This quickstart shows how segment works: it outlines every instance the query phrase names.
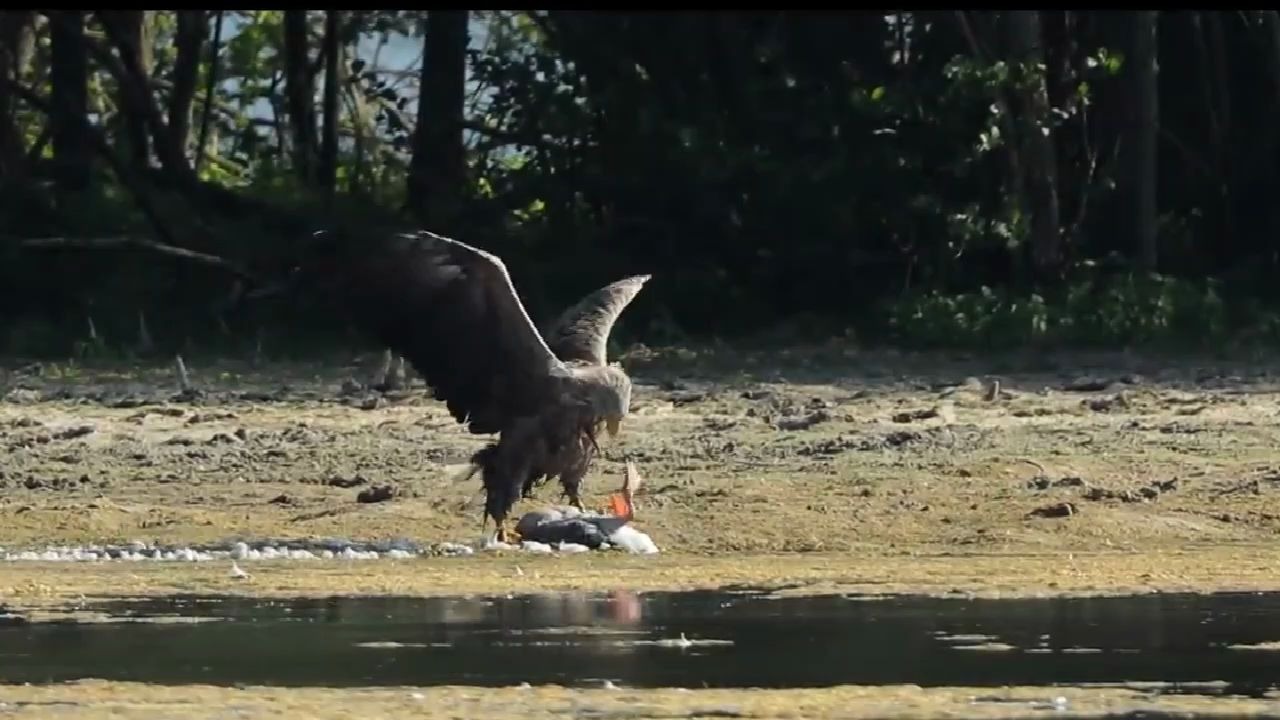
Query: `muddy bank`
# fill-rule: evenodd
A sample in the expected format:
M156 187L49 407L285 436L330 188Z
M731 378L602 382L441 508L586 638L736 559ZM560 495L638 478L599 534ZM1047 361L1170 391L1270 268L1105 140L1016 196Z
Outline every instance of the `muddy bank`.
M109 718L221 718L230 713L247 717L303 716L314 718L383 717L518 718L610 717L627 718L801 718L906 718L931 717L1000 718L1045 714L1068 718L1099 717L1111 714L1145 712L1144 718L1196 713L1195 717L1280 717L1277 700L1207 695L1160 695L1159 687L1117 688L922 688L914 686L863 687L857 686L795 690L635 690L624 688L570 688L555 686L496 688L448 687L335 690L327 689L222 688L206 686L157 687L143 684L84 681L54 686L0 686L0 708L13 717Z
M1276 367L1243 361L1176 362L1131 356L978 359L857 352L824 348L750 353L633 352L624 360L638 378L632 416L586 483L587 502L601 505L620 481L624 458L636 461L647 482L637 500L637 523L664 552L643 565L621 557L437 559L363 565L267 566L255 570L255 591L344 592L345 586L447 592L509 589L516 563L526 571L520 582L554 587L628 585L657 587L772 581L818 587L1025 592L1269 585L1280 515ZM187 362L198 392L180 393L170 365L95 368L51 363L7 367L0 393L0 546L10 549L68 543L199 543L244 538L349 538L353 540L472 541L480 535L479 483L451 481L484 438L466 434L417 383L406 390L379 394L360 385L370 361L275 365ZM0 587L29 596L72 589L227 582L223 567L65 567L0 564ZM518 508L559 500L555 487L545 487Z
M762 588L781 594L844 593L858 595L897 593L969 597L1030 597L1054 595L1116 595L1155 592L1205 592L1217 590L1280 590L1280 547L1256 545L1167 551L1060 554L852 553L822 553L727 556L580 554L561 557L508 553L464 557L374 561L242 562L248 578L232 576L230 563L0 563L0 601L13 608L73 609L79 596L165 595L177 593L235 593L258 596L419 595L499 594L547 591L674 590L733 587Z

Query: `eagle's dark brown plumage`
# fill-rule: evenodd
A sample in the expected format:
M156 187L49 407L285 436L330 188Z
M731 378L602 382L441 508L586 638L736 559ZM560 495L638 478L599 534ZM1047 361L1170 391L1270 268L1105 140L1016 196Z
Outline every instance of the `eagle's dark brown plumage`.
M481 472L486 495L485 515L497 521L500 539L506 537L505 522L512 505L540 479L558 478L571 502L580 507L579 487L597 451L596 437L603 424L613 436L629 410L632 381L618 365L607 363L605 347L613 324L651 276L639 275L620 280L590 294L559 317L542 335L531 321L517 295L504 264L498 257L470 245L423 230L358 241L339 233L318 233L307 259L295 272L295 282L308 289L323 292L346 308L354 321L382 344L405 357L454 417L474 434L499 433L499 438L472 456L473 470Z

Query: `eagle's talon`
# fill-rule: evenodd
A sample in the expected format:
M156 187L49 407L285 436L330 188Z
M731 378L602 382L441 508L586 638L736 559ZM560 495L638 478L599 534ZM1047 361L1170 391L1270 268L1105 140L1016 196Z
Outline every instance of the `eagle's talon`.
M512 544L520 543L520 534L513 528L508 528L507 521L504 520L498 524L498 529L495 538L497 542Z

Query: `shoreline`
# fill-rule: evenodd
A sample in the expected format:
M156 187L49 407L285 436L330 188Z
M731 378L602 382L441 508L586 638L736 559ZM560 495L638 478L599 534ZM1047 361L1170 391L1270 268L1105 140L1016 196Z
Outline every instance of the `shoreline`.
M182 594L230 594L261 597L313 597L367 595L429 596L628 591L640 593L686 590L762 591L782 595L845 594L871 599L906 594L945 598L1035 598L1109 596L1160 593L1254 592L1280 590L1280 548L1250 544L1160 550L1057 553L956 553L937 550L894 553L749 554L729 557L676 554L645 556L571 554L563 556L510 552L485 552L470 556L374 560L238 561L250 579L232 578L230 561L174 562L56 562L22 561L0 563L0 600L12 611L55 610L81 598L104 599Z
M1211 687L1200 688L1207 694L1163 694L1163 684L1138 683L1116 687L1054 686L943 687L843 685L825 688L766 689L578 688L548 684L526 687L414 686L340 688L187 685L159 686L140 683L86 680L49 686L0 686L0 701L31 712L33 717L58 704L58 718L208 718L228 716L383 717L518 718L522 720L574 717L673 718L691 717L793 718L798 717L881 718L953 717L1006 718L1052 713L1055 717L1110 717L1135 713L1179 717L1194 712L1196 717L1280 717L1276 699L1213 695Z

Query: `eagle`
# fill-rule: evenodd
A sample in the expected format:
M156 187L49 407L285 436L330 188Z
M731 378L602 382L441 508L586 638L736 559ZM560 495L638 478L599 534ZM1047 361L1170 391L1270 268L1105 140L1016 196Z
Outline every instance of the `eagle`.
M313 236L303 260L292 269L291 287L321 293L326 301L335 301L356 327L405 359L448 410L452 417L472 434L497 434L497 438L472 455L466 478L480 472L486 497L483 521L495 520L498 541L508 541L507 519L513 506L537 484L558 477L569 503L582 510L580 486L600 448L597 441L602 428L615 438L629 410L633 383L618 363L607 360L606 347L614 323L652 275L633 275L599 288L566 310L542 334L531 320L500 257L466 243L425 230L377 233L371 243L363 233L321 232Z

